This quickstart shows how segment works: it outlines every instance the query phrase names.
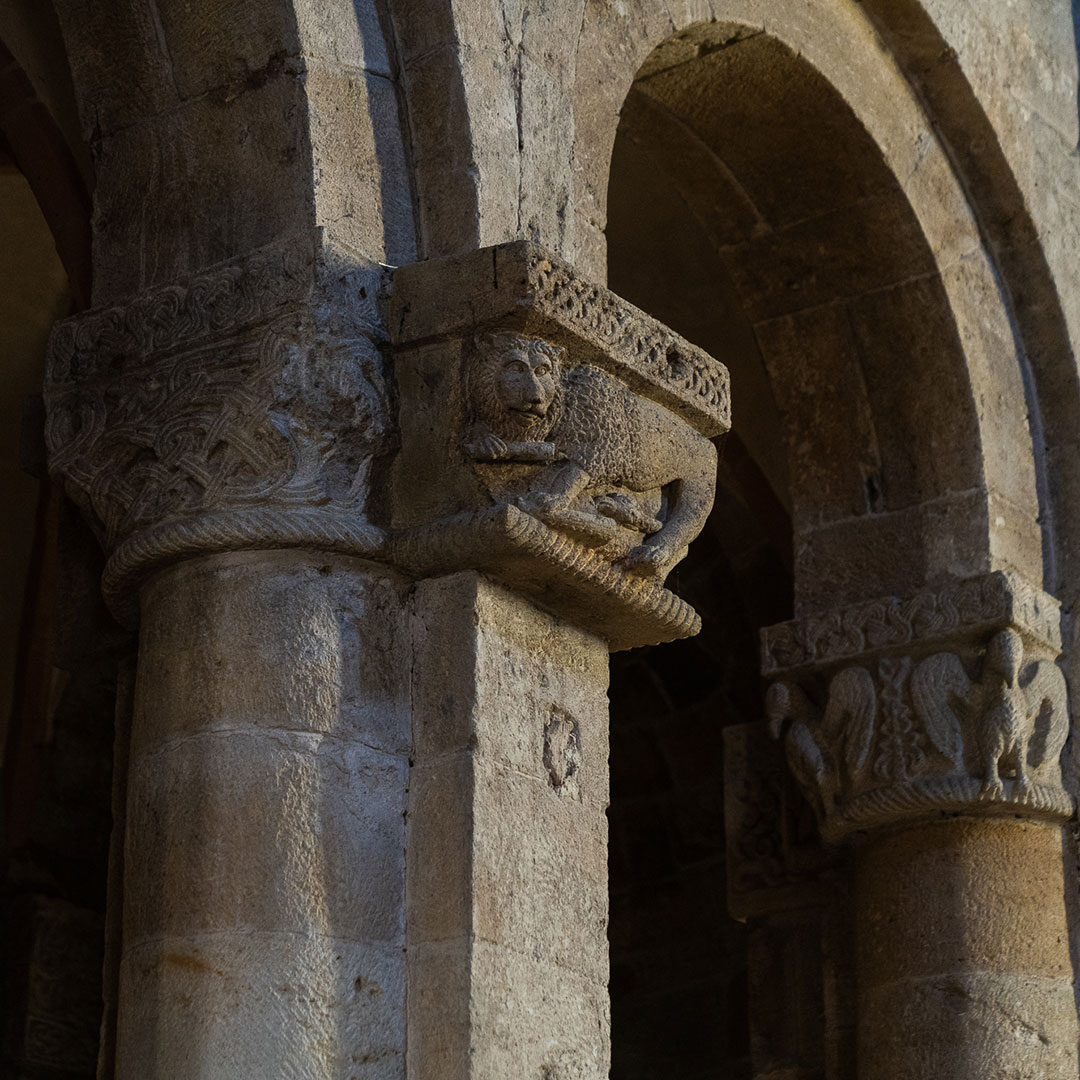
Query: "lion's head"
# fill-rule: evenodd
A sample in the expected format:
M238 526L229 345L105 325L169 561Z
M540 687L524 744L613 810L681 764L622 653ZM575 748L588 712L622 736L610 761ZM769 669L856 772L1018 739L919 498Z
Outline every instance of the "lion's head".
M508 441L545 441L557 420L562 398L561 363L566 350L543 340L511 332L496 332L479 336L474 340L469 366L468 389L473 422L485 424L495 434Z

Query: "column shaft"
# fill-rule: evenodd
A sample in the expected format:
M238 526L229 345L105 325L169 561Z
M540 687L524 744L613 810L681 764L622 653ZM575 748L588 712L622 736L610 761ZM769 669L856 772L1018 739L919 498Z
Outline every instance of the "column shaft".
M404 813L408 763L408 642L394 578L360 561L298 552L255 552L189 560L158 573L143 588L140 651L130 763L118 1041L118 1080L162 1080L399 1077L404 1073Z
M1066 890L1076 888L1066 871L1063 830L1048 824L1004 819L959 819L875 836L859 851L857 877L859 1072L860 1080L1075 1080L1077 1073L1077 1018L1069 946Z

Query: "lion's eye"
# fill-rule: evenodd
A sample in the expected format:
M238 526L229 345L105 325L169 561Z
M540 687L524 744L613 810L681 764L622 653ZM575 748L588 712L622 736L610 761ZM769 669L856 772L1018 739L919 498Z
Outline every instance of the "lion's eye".
M545 364L541 364L535 370L535 374L542 377L549 375L551 370L549 366Z
M516 373L522 373L526 371L526 365L520 361L511 361L506 366L506 370Z

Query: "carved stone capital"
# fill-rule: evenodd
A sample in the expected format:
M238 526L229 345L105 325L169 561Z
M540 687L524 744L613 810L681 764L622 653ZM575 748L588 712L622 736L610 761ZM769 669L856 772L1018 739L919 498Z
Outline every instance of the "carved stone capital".
M57 325L50 342L45 389L50 466L96 526L108 556L103 588L114 609L131 608L138 580L160 563L188 555L243 548L311 546L368 556L382 551L384 535L367 521L369 475L373 459L387 450L389 409L382 374L379 323L375 303L383 271L328 247L320 233L214 267L181 284L152 289L124 306L89 311Z
M728 430L730 419L728 375L723 365L612 293L585 280L536 245L520 242L403 268L396 273L389 320L393 349L401 446L393 471L391 558L416 575L478 569L535 598L562 617L604 636L617 649L693 635L700 625L695 611L663 587L664 579L702 528L713 501L716 457L710 438Z
M471 568L489 574L619 648L688 636L699 628L696 612L664 587L664 580L703 526L713 500L716 454L710 439L729 428L728 375L721 364L611 293L584 280L531 243L516 243L388 272L331 247L321 232L207 270L180 284L152 289L123 306L86 312L57 326L50 345L46 386L49 465L96 526L108 556L103 588L121 618L133 609L139 582L162 563L189 556L242 548L311 547L391 561L416 577ZM388 295L394 377L384 384L383 313Z
M764 673L777 679L768 689L766 706L771 734L783 739L790 768L817 815L824 839L836 842L860 832L917 818L961 814L1002 814L1063 821L1072 815L1075 803L1062 778L1062 754L1070 729L1065 678L1056 663L1061 644L1058 602L1013 575L999 572L955 582L906 600L890 598L767 629L762 633Z

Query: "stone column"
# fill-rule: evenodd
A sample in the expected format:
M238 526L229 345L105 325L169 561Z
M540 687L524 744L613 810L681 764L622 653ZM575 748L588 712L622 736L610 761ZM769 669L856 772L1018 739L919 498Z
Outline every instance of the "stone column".
M128 766L115 1056L117 1080L200 1080L206 1078L402 1076L405 1050L405 821L409 748L409 648L402 582L384 560L385 533L370 521L370 472L390 447L375 299L382 273L335 250L317 233L309 243L271 248L135 298L126 307L91 311L57 327L51 344L46 392L51 466L96 526L108 556L103 589L116 615L140 627Z
M309 247L274 248L59 326L52 343L47 393L51 466L97 526L108 555L103 588L117 616L139 624L140 642L129 756L116 1042L118 1080L429 1078L599 1080L608 1073L606 818L606 651L694 634L699 617L663 583L704 523L713 499L716 434L728 429L728 375L721 364L528 243L401 269L390 279L314 237ZM376 299L390 291L387 343ZM393 386L383 386L384 353L392 347Z
M853 845L856 864L854 933L857 959L858 1075L865 1080L928 1080L941 1077L1064 1079L1077 1076L1077 1014L1067 918L1077 889L1062 827L1075 809L1062 777L1062 752L1069 730L1066 683L1056 663L1061 647L1058 603L1011 574L999 572L954 582L905 600L890 598L763 631L764 670L775 679L766 697L771 730L784 739L789 765L816 813L825 840Z

